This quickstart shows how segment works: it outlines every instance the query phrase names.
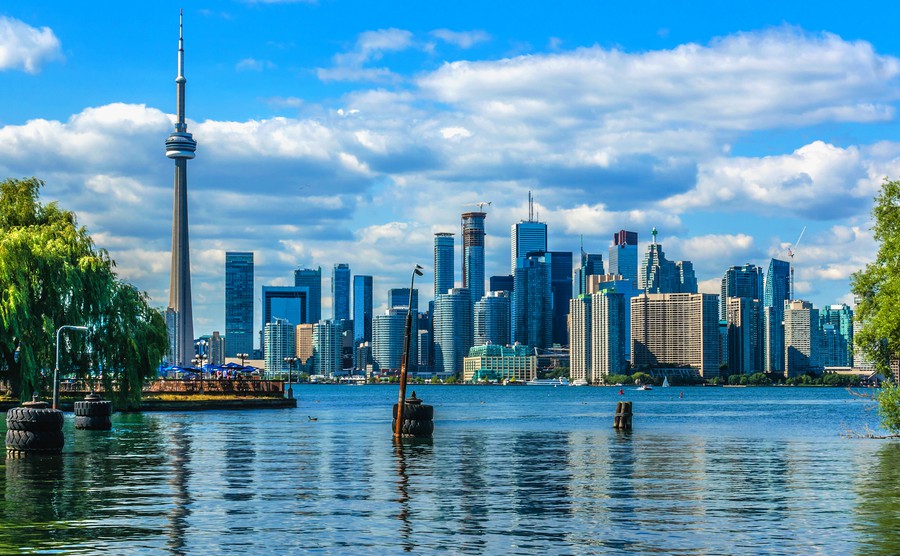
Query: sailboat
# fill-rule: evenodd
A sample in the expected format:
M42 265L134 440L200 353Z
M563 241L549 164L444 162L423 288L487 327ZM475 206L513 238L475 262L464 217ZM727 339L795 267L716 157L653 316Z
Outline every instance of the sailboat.
M669 387L670 386L667 379L667 376L664 377L664 382L662 383L662 387L665 388Z

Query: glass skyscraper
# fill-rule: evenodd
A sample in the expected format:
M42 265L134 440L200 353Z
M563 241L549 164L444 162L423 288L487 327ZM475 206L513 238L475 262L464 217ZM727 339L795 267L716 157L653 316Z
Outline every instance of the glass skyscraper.
M303 323L316 323L320 321L322 317L321 312L322 288L322 276L321 267L314 269L296 269L294 272L294 286L307 288L307 293L308 312L304 317L308 320L304 320Z
M609 266L608 273L612 275L621 275L626 279L630 280L634 287L638 287L638 233L630 231L621 230L613 235L613 244L609 249Z
M473 306L469 290L464 288L453 288L448 293L436 295L434 311L434 372L445 374L458 374L462 377L463 361L473 344Z
M418 336L418 288L412 289L412 315L410 343L409 368L411 370L415 368L418 357L418 343L416 340ZM394 288L388 290L388 305L389 309L400 308L404 308L408 306L410 302L410 288Z
M764 279L763 290L763 296L765 355L764 367L766 372L784 373L784 352L784 330L783 323L785 302L790 300L791 295L790 272L790 263L772 258Z
M485 272L484 243L485 233L484 224L486 213L482 212L469 212L462 214L463 262L462 285L470 290L473 302L477 302L485 294Z
M349 265L345 263L336 263L333 268L332 285L331 291L332 295L333 313L335 323L340 324L341 321L348 321L350 318L350 301L351 279L351 273Z
M512 307L512 337L515 342L543 349L551 347L553 323L550 265L545 253L537 253L519 258L515 274L515 283Z
M474 345L482 345L488 343L504 346L511 343L510 327L511 321L511 300L507 291L491 291L474 304Z
M434 239L434 290L433 295L444 294L454 287L454 234L450 233L436 233Z
M253 350L254 288L254 254L250 252L225 252L225 357L234 357L239 353L251 354Z
M724 320L726 316L727 299L732 297L763 300L763 279L764 275L761 267L748 263L742 266L732 266L725 273L722 279L719 303L719 320Z
M587 253L582 250L580 264L573 272L573 299L579 296L587 293L587 277L594 275L605 275L602 254L591 254Z
M546 253L546 259L549 266L550 276L552 315L552 343L562 346L568 346L568 328L569 302L572 298L572 292L573 286L571 278L573 267L573 252L566 252L554 251Z
M372 342L373 296L373 277L365 275L357 275L353 277L353 312L354 334L354 343L365 342Z
M547 252L547 226L545 223L533 221L522 221L511 226L511 271L514 276L516 269L517 259L524 257L529 253L536 252Z

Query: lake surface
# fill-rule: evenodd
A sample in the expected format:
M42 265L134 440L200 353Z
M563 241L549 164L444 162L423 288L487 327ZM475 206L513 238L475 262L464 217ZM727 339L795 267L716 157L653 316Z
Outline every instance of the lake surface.
M230 412L226 411L113 415L114 431L75 431L72 414L65 416L66 449L57 459L6 460L0 476L0 553L129 554L386 554L390 553L505 554L894 554L900 551L900 441L848 438L878 424L873 402L834 388L671 388L640 392L628 386L620 397L618 388L411 386L424 401L435 406L434 440L393 443L390 428L391 404L396 401L397 386L347 386L296 385L297 409ZM634 432L627 434L612 430L614 407L619 400L634 401Z

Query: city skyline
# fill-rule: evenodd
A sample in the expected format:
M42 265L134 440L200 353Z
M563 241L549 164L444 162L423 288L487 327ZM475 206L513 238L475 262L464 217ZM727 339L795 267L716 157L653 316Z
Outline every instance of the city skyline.
M454 285L462 284L460 215L485 201L485 277L508 273L510 226L528 218L527 191L534 190L536 219L548 223L548 250L578 252L582 233L586 252L606 254L613 233L621 229L637 231L642 256L655 225L670 260L692 260L701 292L717 293L726 268L747 263L765 267L772 256L782 259L805 225L809 228L795 255L795 295L820 307L850 300L847 278L874 255L868 212L882 176L900 177L895 90L900 78L900 42L887 30L873 28L865 14L831 14L802 3L784 8L765 3L693 21L703 6L684 7L682 16L661 4L636 19L631 10L566 2L552 16L526 4L517 22L505 22L499 7L479 11L463 3L451 13L423 14L361 6L359 15L344 23L345 4L226 3L218 12L188 9L185 13L191 72L189 127L202 153L192 164L189 196L195 336L225 330L223 269L226 250L255 253L255 301L263 285L291 286L294 268L330 268L346 261L354 274L374 276L374 315L386 310L385 291L403 286L412 264L431 265L434 232L456 233ZM100 3L78 8L51 1L0 10L4 108L0 113L0 136L9 147L0 157L0 171L9 176L35 175L47 182L41 197L72 209L117 262L120 275L150 293L154 306L166 307L171 256L171 169L158 146L176 121L171 106L172 33L179 6L165 3L148 10ZM321 314L332 315L330 296L325 294ZM884 2L886 18L899 9ZM432 293L420 286L423 306ZM260 330L260 306L257 302L255 330Z

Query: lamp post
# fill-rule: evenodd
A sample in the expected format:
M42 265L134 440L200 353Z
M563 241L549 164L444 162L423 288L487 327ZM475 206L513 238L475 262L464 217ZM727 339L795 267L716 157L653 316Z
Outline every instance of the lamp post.
M59 352L60 334L62 330L67 329L85 331L89 330L87 326L65 325L59 327L56 334L56 362L54 370L53 386L52 391L52 408L57 410L58 396L58 385L59 363Z
M284 362L289 364L289 375L288 398L291 399L293 398L292 385L293 375L292 373L294 364L297 360L297 357L285 357Z
M245 367L244 366L245 359L249 359L249 355L246 353L238 353L235 355L241 359L241 367Z
M412 319L412 295L415 277L423 275L422 268L420 265L416 264L412 272L409 293L409 299L407 309L407 317L405 327L404 345L401 362L400 381L396 422L394 432L394 437L400 437L402 432L402 427L404 415L405 398L405 394L407 379L407 372L410 347L410 342Z

